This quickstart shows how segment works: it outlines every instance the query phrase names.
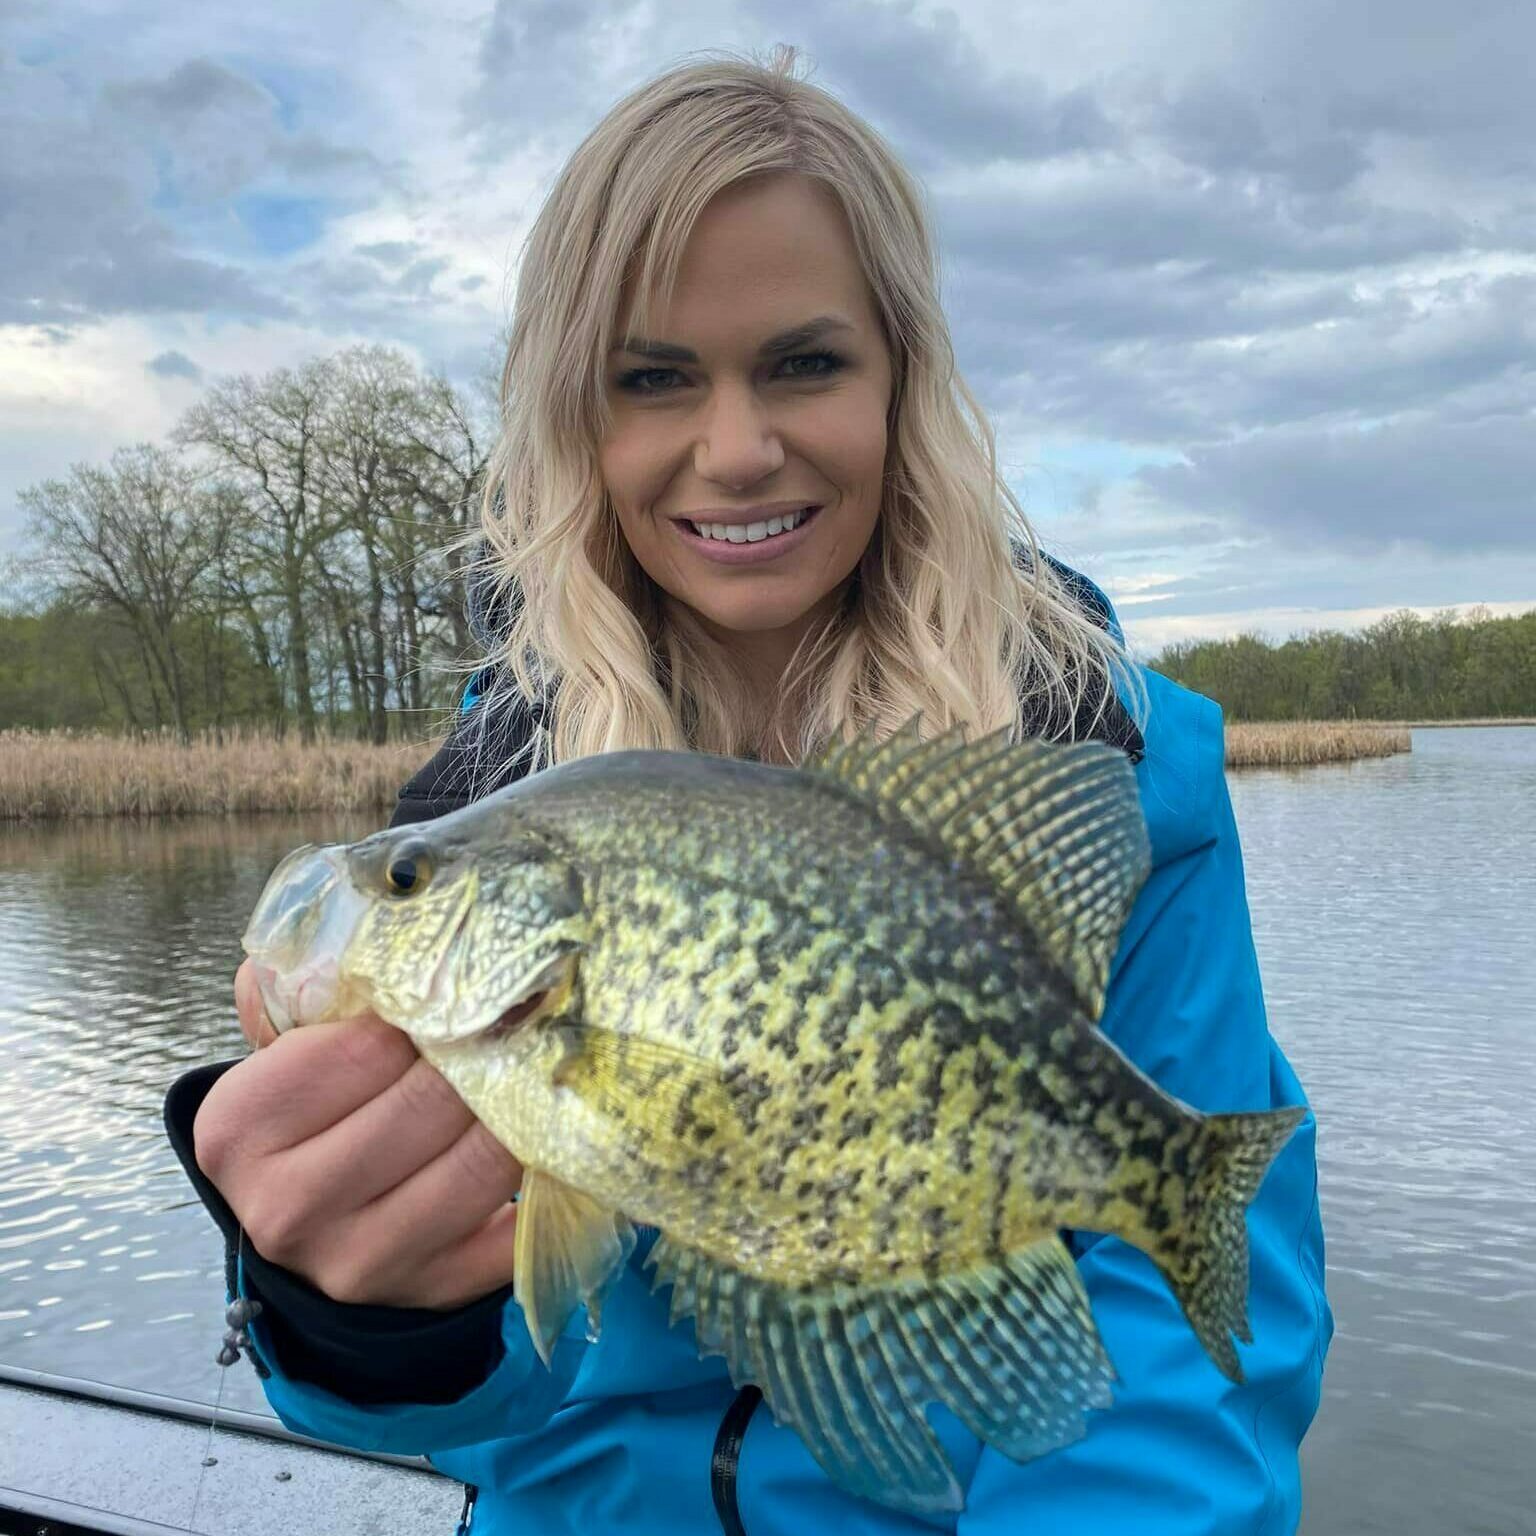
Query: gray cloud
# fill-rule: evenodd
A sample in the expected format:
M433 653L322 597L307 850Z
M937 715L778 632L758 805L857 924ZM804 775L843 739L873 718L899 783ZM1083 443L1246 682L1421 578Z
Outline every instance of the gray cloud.
M673 54L696 45L694 21L708 13L693 0L646 10L644 34L625 31L642 7L633 0L585 0L579 7L566 0L496 0L480 41L472 85L465 95L463 118L466 135L480 144L482 158L492 159L505 149L543 142L565 143L568 150L609 104Z
M775 34L804 38L821 74L837 94L902 140L902 148L913 167L933 170L947 164L974 164L977 151L1014 161L1041 160L1118 147L1123 136L1090 89L1075 87L1055 92L1029 71L1008 67L997 51L986 50L952 9L923 14L911 0L877 4L866 0L827 7L810 0L744 0L744 16Z
M1183 163L1226 177L1249 175L1282 179L1295 193L1335 194L1358 180L1369 166L1369 158L1358 136L1338 127L1317 128L1296 122L1294 118L1267 119L1254 99L1225 79L1207 75L1190 82L1162 101L1148 126Z
M386 266L401 266L410 260L421 248L416 242L406 241L383 241L357 245L353 248L358 254L368 257Z
M146 370L159 376L169 378L182 378L197 382L202 380L203 372L194 361L182 352L172 349L159 354L146 363Z
M172 228L164 220L148 215L123 178L79 164L68 165L60 155L46 177L36 164L21 168L0 158L0 311L0 324L54 324L70 326L111 314L215 310L255 317L277 317L291 312L288 302L265 291L236 265L180 254Z
M449 263L445 258L433 257L415 260L398 277L396 287L399 291L417 295L428 295L435 278L447 270Z
M1453 551L1512 549L1536 553L1536 422L1526 414L1469 422L1409 421L1370 430L1282 431L1195 452L1191 463L1143 468L1140 483L1178 507L1205 511L1257 530L1282 543L1325 544L1364 550L1408 543Z
M161 77L104 83L98 105L102 130L114 136L153 145L160 158L161 171L180 198L201 201L229 196L251 183L263 171L271 141L278 133L276 101L270 93L253 82L205 58L195 58L183 62Z

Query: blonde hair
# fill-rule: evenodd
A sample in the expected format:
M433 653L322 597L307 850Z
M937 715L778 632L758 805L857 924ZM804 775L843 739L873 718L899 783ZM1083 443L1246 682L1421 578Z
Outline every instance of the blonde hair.
M485 540L475 577L505 614L479 716L482 739L518 700L544 700L545 737L534 755L552 762L623 748L674 748L752 757L777 749L793 762L814 745L870 724L885 735L921 711L925 736L963 719L979 731L1053 720L1052 736L1090 729L1111 705L1118 677L1139 700L1140 681L1118 638L1094 624L1038 549L1023 510L998 473L994 431L956 370L921 190L880 136L834 97L794 76L795 48L780 44L769 63L711 54L668 70L618 102L565 164L525 243L501 388L502 427L489 461L477 536ZM604 375L626 277L635 277L635 331L670 294L693 224L713 196L747 178L788 171L828 188L844 210L890 351L893 365L885 493L874 533L836 612L806 635L785 673L779 717L769 721L728 651L648 577L630 551L599 473L598 449L609 419ZM784 740L785 714L797 723L799 740Z

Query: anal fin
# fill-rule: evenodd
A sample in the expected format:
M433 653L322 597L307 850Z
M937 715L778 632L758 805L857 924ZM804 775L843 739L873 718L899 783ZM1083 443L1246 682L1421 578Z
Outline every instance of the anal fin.
M659 1239L649 1257L657 1286L673 1285L672 1317L704 1316L699 1332L702 1353L724 1353L734 1382L759 1385L776 1420L793 1428L829 1475L852 1492L913 1513L952 1512L964 1505L960 1486L924 1414L925 1404L940 1401L977 1436L1017 1461L1028 1460L1081 1437L1091 1408L1108 1406L1114 1373L1097 1333L1077 1269L1059 1237L1051 1236L993 1265L933 1279L920 1276L884 1284L785 1288L718 1266L706 1256Z

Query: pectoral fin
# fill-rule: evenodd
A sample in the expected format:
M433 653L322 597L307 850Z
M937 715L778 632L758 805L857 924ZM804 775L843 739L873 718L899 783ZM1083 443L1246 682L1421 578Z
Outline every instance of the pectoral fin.
M632 1253L637 1238L628 1219L540 1170L526 1170L519 1199L516 1234L514 1296L523 1311L533 1345L546 1366L550 1365L554 1344L578 1303L586 1304L593 1337L599 1327L602 1299Z
M725 1079L715 1065L670 1044L584 1025L564 1022L559 1027L567 1049L553 1080L578 1095L586 1104L647 1139L653 1157L664 1158L668 1147L683 1141L692 1150L707 1143L715 1151L741 1135L740 1120Z

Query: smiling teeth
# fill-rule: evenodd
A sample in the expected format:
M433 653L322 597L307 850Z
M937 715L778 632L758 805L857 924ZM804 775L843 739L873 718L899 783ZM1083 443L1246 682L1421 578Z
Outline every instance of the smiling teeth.
M782 532L794 529L805 519L811 509L807 508L787 515L749 524L693 524L696 530L706 538L734 543L758 542Z

